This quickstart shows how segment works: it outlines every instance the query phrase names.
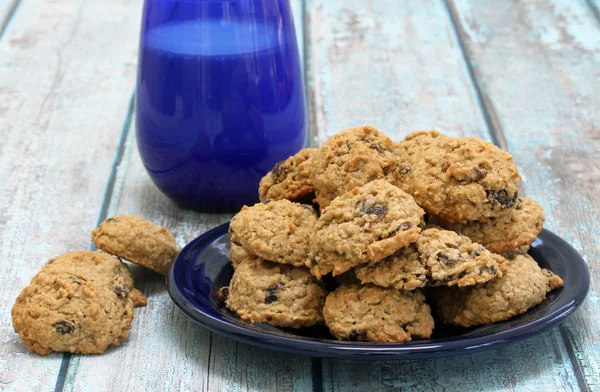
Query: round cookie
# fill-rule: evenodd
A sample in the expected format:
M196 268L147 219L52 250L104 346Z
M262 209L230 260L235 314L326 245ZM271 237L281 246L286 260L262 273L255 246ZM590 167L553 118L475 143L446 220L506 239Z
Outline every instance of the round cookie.
M112 290L119 298L124 300L129 298L135 307L147 305L147 300L143 294L134 287L134 280L126 264L117 258L101 251L71 251L51 259L42 267L42 270L48 273L61 274L72 274L87 281L91 282L98 286Z
M531 244L537 237L541 231L544 223L544 215L543 210L537 202L531 199L523 198L518 200L514 208L510 208L503 211L496 217L485 223L474 221L465 224L455 223L448 223L434 217L429 222L468 237L475 242L479 243L486 247L490 251L498 253L522 246Z
M500 256L492 254L481 245L473 242L467 237L451 231L434 228L428 228L421 233L417 239L416 244L422 263L430 272L430 282L432 286L442 285L451 286L455 285L462 287L486 282L502 275L497 264L504 259Z
M134 304L144 298L140 292L133 289L132 281L127 269L121 262L106 254L99 252L69 252L49 261L20 294L11 310L14 329L31 351L45 356L53 351L87 354L101 354L111 345L119 345L119 339L125 339L131 327Z
M425 287L428 283L430 272L422 263L415 245L411 244L383 260L377 263L365 264L359 266L354 269L357 278L364 284L371 283L383 287L390 287L405 290L413 290L417 288Z
M351 128L340 132L330 138L314 153L312 161L312 173L311 177L316 196L316 201L320 207L321 211L330 204L333 199L349 190L363 185L373 180L384 178L393 183L398 161L393 141L372 126L366 126L355 128Z
M331 332L337 339L344 340L382 342L402 342L409 341L413 338L429 338L433 332L434 322L429 306L425 301L424 295L418 291L405 292L394 289L388 289L370 285L342 285L327 296L323 312L326 324Z
M294 203L285 199L275 201L269 201L249 207L245 205L240 212L232 218L229 230L231 240L234 244L242 246L246 252L263 259L275 262L297 266L305 266L309 256L310 246L310 238L317 220L315 211L311 206Z
M298 268L288 265L284 265L256 259L243 261L236 269L230 283L226 303L227 307L238 314L245 321L266 323L274 326L296 328L306 327L323 322L322 308L327 293L320 283L304 268Z
M276 164L271 171L261 179L259 186L259 195L260 201L285 199L292 200L301 200L308 199L310 202L314 193L314 188L311 180L312 156L317 149L315 148L307 148L301 150L296 154Z
M466 288L437 288L432 292L440 318L445 323L468 327L502 321L523 313L542 302L549 291L563 286L562 279L548 270L540 268L536 262L529 255L520 255L509 261L501 262L500 267L504 276L484 284Z
M311 261L307 264L315 276L320 277L331 272L336 276L360 264L379 261L415 241L420 231L420 225L424 212L414 201L412 197L384 180L375 180L361 187L353 189L335 199L322 213L315 227L311 245Z
M444 136L435 131L411 133L401 142L397 144L400 161L409 163L402 170L397 180L427 213L439 216L447 222L464 223L475 220L488 221L505 210L514 207L518 197L517 184L522 180L510 154L489 143L476 138L466 137L453 138Z
M164 227L157 226L139 216L129 215L119 215L104 220L99 227L94 229L92 233L92 240L99 249L159 273L166 274L171 264L180 251L171 233Z

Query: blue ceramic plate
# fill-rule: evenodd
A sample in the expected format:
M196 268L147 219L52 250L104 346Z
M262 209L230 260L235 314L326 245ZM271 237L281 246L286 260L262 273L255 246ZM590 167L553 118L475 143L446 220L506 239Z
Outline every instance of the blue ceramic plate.
M538 334L562 322L582 304L589 287L589 272L582 258L569 244L548 230L544 230L533 244L530 253L540 266L548 268L563 278L566 286L550 293L545 301L525 314L507 321L469 329L452 327L437 323L432 338L404 343L337 342L329 333L326 327L318 327L296 330L278 328L263 324L254 324L243 321L226 309L216 297L217 290L229 283L233 271L230 264L228 224L224 224L205 233L188 244L177 257L168 274L168 290L173 301L190 318L211 330L242 342L275 350L321 357L333 357L344 359L417 359L471 353L514 343Z

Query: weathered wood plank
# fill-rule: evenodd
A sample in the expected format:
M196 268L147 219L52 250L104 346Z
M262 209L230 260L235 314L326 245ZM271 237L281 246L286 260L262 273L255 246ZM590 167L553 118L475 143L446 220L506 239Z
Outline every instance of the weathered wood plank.
M313 135L317 144L344 128L361 124L372 124L397 140L412 131L433 128L455 135L467 134L488 138L485 125L453 31L443 6L438 1L400 2L391 0L371 1L354 0L343 1L308 0L307 33L308 44L307 65L309 74L308 87Z
M136 318L129 338L123 346L115 349L100 357L73 357L69 366L65 387L67 391L94 390L106 390L115 384L124 390L270 390L299 391L312 390L310 358L281 354L241 344L214 334L190 321L170 302L163 280L134 266L137 286L150 298L148 307L136 311ZM109 216L118 213L140 214L169 228L182 246L207 230L230 219L230 214L201 214L180 209L159 192L146 173L135 147L133 126L126 140L123 160L116 173L112 195L107 212ZM302 1L293 1L298 38L302 38Z
M408 131L432 127L456 135L472 135L491 140L483 113L478 105L478 98L462 55L460 46L444 1L405 2L383 1L358 1L332 2L321 0L312 0L309 7L310 23L307 28L310 42L307 61L311 77L309 81L313 129L317 140L321 141L342 128L361 123L372 123L396 139L401 139ZM387 362L363 363L323 360L324 390L400 390L442 389L459 390L495 389L510 390L518 389L531 390L538 388L577 390L577 381L559 331L555 329L527 342L497 350L472 356L413 362ZM488 8L492 14L498 6Z
M470 57L477 64L476 73L487 96L487 101L501 120L500 126L518 165L525 174L524 187L527 194L540 202L546 210L546 226L570 242L585 258L592 272L592 283L589 297L582 309L565 325L563 334L572 346L578 369L591 389L600 389L600 306L598 299L600 276L595 272L600 266L600 241L597 234L600 230L600 200L597 196L600 191L600 123L596 115L600 110L597 94L600 89L600 23L585 1L495 1L482 8L477 1L456 0L455 5Z
M125 45L112 45L135 33L126 16L137 13L137 5L127 2L111 0L98 5L86 1L58 2L47 0L28 0L20 5L0 43L0 118L0 135L3 141L0 149L0 255L5 283L0 288L0 295L4 300L0 306L0 389L19 391L53 390L62 358L61 354L40 357L29 353L12 329L10 310L14 299L46 260L68 250L89 249L89 228L95 223L114 156L114 148L120 134L135 72L132 62L134 53Z

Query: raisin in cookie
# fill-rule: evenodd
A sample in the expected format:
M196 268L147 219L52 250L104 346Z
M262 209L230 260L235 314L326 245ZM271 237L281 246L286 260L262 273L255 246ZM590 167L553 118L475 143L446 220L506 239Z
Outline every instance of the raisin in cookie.
M146 300L141 293L133 288L132 280L125 265L111 256L101 252L69 252L49 261L22 292L18 297L12 309L12 318L14 328L30 351L46 356L52 351L88 354L101 354L111 345L119 345L119 339L125 339L131 327L134 305Z
M322 309L327 293L320 283L313 277L307 269L284 265L256 259L257 260L245 260L237 267L230 283L226 303L227 307L238 314L244 321L259 322L281 327L300 328L322 323L323 319Z
M311 259L308 265L315 276L320 277L331 272L336 276L360 264L379 261L415 241L420 231L420 225L424 212L414 201L411 196L384 180L376 180L358 188L353 189L337 198L324 210L315 227L311 245Z
M269 201L249 207L245 205L240 212L232 218L229 229L231 241L235 244L243 247L246 252L266 260L297 266L305 266L308 259L310 247L310 238L317 220L315 211L311 206L294 203L285 199L275 201Z
M421 233L417 239L416 244L423 264L430 272L430 285L467 286L486 282L502 275L498 267L498 262L504 260L501 256L492 254L481 245L473 242L467 237L448 230L441 230L434 228L428 228Z
M327 296L323 312L326 324L337 339L343 340L385 342L402 342L409 341L413 338L429 338L433 332L434 324L430 309L423 294L419 291L405 292L394 289L387 289L371 285L342 285Z
M514 208L510 208L503 211L496 217L485 223L474 221L465 224L453 223L448 223L438 218L432 218L429 222L436 224L447 229L469 237L474 241L483 245L489 250L497 253L530 244L534 241L541 231L544 223L544 215L543 210L539 204L531 199L523 198L518 200Z
M259 195L260 201L286 199L295 201L302 200L311 201L314 194L314 188L311 180L312 156L317 149L315 148L307 148L300 151L295 155L287 159L276 164L271 171L261 179L259 186Z
M407 136L404 141L397 144L399 157L402 162L408 162L408 166L402 168L403 177L397 180L427 213L439 216L447 222L464 223L471 221L488 221L505 210L514 207L518 198L517 186L521 179L511 155L490 143L471 137L446 137L434 131L413 133Z
M171 264L180 250L170 232L164 227L157 226L139 216L127 215L118 215L103 221L98 228L93 229L92 240L99 249L159 273L166 274Z
M429 280L430 272L423 264L420 259L420 256L415 245L411 244L383 260L377 263L365 264L359 266L354 269L357 278L363 283L372 283L378 286L385 287L392 287L397 289L412 290L426 286Z
M366 126L357 128L352 128L342 131L328 139L313 155L311 179L315 190L316 200L322 210L329 205L332 200L345 192L374 180L384 178L394 183L394 173L397 168L398 159L395 153L395 144L389 138L373 127Z
M439 316L444 323L468 327L502 321L523 313L542 302L549 291L563 286L562 279L548 270L540 268L536 262L529 255L519 255L513 259L502 262L499 266L504 276L484 284L465 288L436 288L433 293Z

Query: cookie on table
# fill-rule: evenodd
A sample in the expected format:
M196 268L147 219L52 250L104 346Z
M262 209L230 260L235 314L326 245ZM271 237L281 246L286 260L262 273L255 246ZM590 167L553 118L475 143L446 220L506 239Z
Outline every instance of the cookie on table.
M232 218L229 230L231 241L235 244L243 247L246 252L263 259L275 262L297 266L305 266L309 256L310 244L310 238L317 220L316 213L311 206L296 203L283 199L275 201L267 201L250 207L244 206L241 211Z
M314 188L311 180L312 156L317 149L315 148L307 148L301 150L296 154L276 164L271 171L261 179L259 186L259 195L260 201L286 199L294 201L309 199L310 202L314 193Z
M355 128L351 128L340 132L330 138L314 153L312 160L312 173L311 177L316 196L316 201L320 207L321 211L328 206L333 199L349 190L363 185L373 180L384 178L393 183L398 160L393 141L372 126L366 126Z
M99 249L154 271L165 275L180 250L173 236L166 228L155 225L139 216L131 215L119 215L104 220L99 227L94 229L92 233L92 240Z
M531 244L537 237L541 231L544 223L544 213L542 208L536 201L527 198L523 198L518 200L514 208L510 208L503 211L496 217L485 223L474 221L465 224L453 223L448 223L434 217L429 221L447 229L469 237L475 242L482 244L490 251L498 253L522 246Z
M421 230L420 225L424 214L423 210L416 204L411 196L384 180L376 180L352 190L336 198L322 213L315 227L311 245L311 260L307 265L318 278L333 271L333 276L341 274L358 265L369 262L377 262L394 253L398 250L416 241L418 235Z
M236 269L231 280L225 305L231 310L235 312L245 321L266 323L274 326L296 328L311 326L323 322L322 308L327 294L321 283L314 278L306 268L299 268L258 259L243 261Z
M131 299L135 307L147 305L147 300L143 294L134 287L134 282L133 277L126 264L117 258L101 251L74 251L72 252L67 252L46 262L42 270L49 273L66 274L73 274L83 279L90 281L99 286L111 289L120 299Z
M12 318L14 329L31 351L41 355L46 355L53 351L86 354L102 354L109 345L119 345L119 340L126 338L131 327L134 306L145 304L145 297L138 291L134 289L131 277L127 268L122 262L107 254L100 252L68 252L48 262L19 295L12 309Z
M448 288L444 287L433 290L433 295L440 318L445 324L452 324L464 327L469 327L502 321L524 313L529 309L543 302L548 292L564 285L562 279L547 269L541 269L533 258L527 255L521 255L499 264L504 276L484 284L465 288Z
M467 237L451 231L434 228L428 228L421 233L415 242L423 264L430 272L430 284L434 286L441 285L462 287L486 282L502 275L498 263L503 260L501 256L491 253L481 245L473 242Z
M332 334L338 339L342 340L384 342L402 342L409 341L415 338L429 338L433 332L434 322L429 306L425 301L424 295L419 291L404 291L388 288L383 288L372 285L342 285L327 296L323 312L326 324Z
M398 173L403 173L398 180L398 184L403 184L404 188L428 214L436 215L448 222L457 223L467 223L475 220L484 222L515 206L518 198L517 186L521 179L511 155L490 143L471 137L447 137L434 131L410 133L402 142L397 144L400 161L409 163Z
M243 247L235 244L232 241L230 244L230 258L232 266L235 269L240 264L244 261L249 259L252 260L258 259L256 256L252 255L245 251Z
M392 255L377 263L359 265L354 270L357 278L364 284L371 283L383 287L391 287L396 289L411 290L424 287L428 284L430 272L423 264L420 259L420 255L415 245L411 244Z

